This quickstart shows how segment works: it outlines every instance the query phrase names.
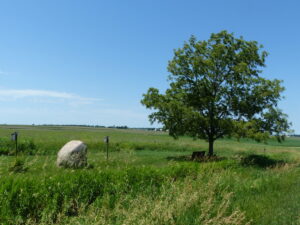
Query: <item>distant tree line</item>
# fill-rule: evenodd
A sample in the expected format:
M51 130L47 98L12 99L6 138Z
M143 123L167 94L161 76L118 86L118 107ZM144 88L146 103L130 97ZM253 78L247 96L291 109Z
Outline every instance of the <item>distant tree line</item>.
M78 124L80 125L76 124L45 124L39 125L31 124L34 126L66 126L71 127L69 126L74 127L89 127L102 128L106 128L105 126L99 125L82 125Z
M138 127L139 128L131 127L126 126L128 125L120 126L114 126L116 125L111 126L95 125L73 124L39 124L37 125L33 124L30 126L36 126L61 127L81 127L98 128L104 128L121 129L136 129L140 130L157 131L164 131L163 128ZM29 126L31 125L26 125L8 124L0 124L0 126L13 126L11 125L18 126Z

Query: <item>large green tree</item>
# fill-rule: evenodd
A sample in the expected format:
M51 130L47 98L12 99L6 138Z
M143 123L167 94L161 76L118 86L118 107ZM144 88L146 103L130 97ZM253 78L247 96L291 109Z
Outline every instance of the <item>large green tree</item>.
M267 54L256 41L247 41L242 38L235 38L233 34L222 30L220 33L212 34L208 41L199 41L193 36L180 48L175 50L173 59L169 61L168 66L170 86L164 94L159 93L159 89L151 88L143 96L141 103L154 112L149 116L150 121L162 123L171 136L176 137L183 135L188 135L193 137L207 140L209 144L209 155L213 155L213 149L214 141L225 136L247 137L260 141L265 141L271 136L276 136L278 141L282 141L290 125L287 120L287 116L278 109L277 105L283 91L282 81L276 79L270 80L261 76Z

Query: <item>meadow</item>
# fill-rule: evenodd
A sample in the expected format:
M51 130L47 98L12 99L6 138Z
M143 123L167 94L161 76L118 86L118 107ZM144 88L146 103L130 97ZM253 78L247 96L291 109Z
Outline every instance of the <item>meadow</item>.
M223 139L216 142L215 151L218 157L214 160L191 161L190 156L193 151L207 150L208 144L204 141L183 137L175 140L163 132L145 131L129 129L114 129L83 127L39 126L17 126L8 125L0 127L0 224L146 224L257 224L261 225L278 224L300 224L300 138L289 138L281 144L272 139L267 143L258 143L248 140ZM69 140L83 140L88 146L88 167L81 169L67 169L57 168L55 164L57 151ZM16 131L19 133L19 155L15 157L14 144L10 139L10 134ZM106 135L110 137L109 158L107 161L103 139Z

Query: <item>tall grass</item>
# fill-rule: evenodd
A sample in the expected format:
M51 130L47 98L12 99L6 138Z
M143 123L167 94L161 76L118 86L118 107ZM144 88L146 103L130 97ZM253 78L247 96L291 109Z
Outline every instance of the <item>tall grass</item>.
M48 179L40 180L24 178L2 180L0 201L2 205L0 212L1 223L8 224L38 224L42 223L75 224L171 224L245 224L246 220L245 214L236 207L232 208L232 193L226 188L219 190L220 175L213 173L200 173L200 167L187 165L157 170L146 168L141 169L131 168L125 171L109 172L98 174L91 172L83 171L65 176L55 176Z
M60 222L76 224L121 224L144 225L152 224L155 225L192 224L209 224L213 225L224 224L248 224L244 213L237 208L233 210L230 207L232 194L225 189L221 192L216 193L217 179L213 176L209 183L205 184L206 190L201 189L204 185L201 177L194 178L188 177L181 181L177 181L167 185L165 184L161 187L162 190L157 196L141 194L134 198L122 197L117 201L113 210L109 208L110 196L105 196L100 205L96 202L90 209L81 216Z
M219 161L197 162L189 160L192 150L206 150L208 144L203 141L193 141L189 138L185 137L175 141L164 133L88 128L32 127L19 126L0 128L0 190L0 224L151 224L252 224L263 225L300 224L299 214L300 210L300 148L300 139L292 139L285 146L272 143L268 145L255 143L245 140L238 142L226 139L216 142L216 153L221 156ZM57 151L68 141L74 139L80 139L88 144L88 161L92 166L81 170L61 169L56 167L55 163ZM15 129L19 130L21 151L18 159L12 156L14 147L8 136ZM105 146L102 140L103 136L111 136L109 161L105 157Z
M87 207L97 199L102 199L103 195L111 195L111 207L113 207L117 199L124 194L133 197L141 193L155 193L160 191L162 184L167 183L171 180L180 179L197 172L197 167L188 167L174 167L161 170L146 168L136 168L132 167L122 171L109 171L101 172L89 170L70 170L66 173L58 174L40 179L36 177L24 176L17 177L13 176L0 178L0 194L0 201L1 205L0 212L0 223L20 224L28 221L28 220L36 222L57 222L58 214L71 215L77 215L79 209Z
M297 224L300 201L299 189L300 181L300 171L297 165L287 164L269 168L260 168L250 165L246 167L235 161L225 160L224 161L204 163L179 163L172 166L161 168L131 166L126 168L101 170L94 169L76 170L63 170L58 174L53 174L47 177L31 176L27 174L12 175L0 178L0 224L46 224L50 223L65 224L246 224L250 222L254 224Z

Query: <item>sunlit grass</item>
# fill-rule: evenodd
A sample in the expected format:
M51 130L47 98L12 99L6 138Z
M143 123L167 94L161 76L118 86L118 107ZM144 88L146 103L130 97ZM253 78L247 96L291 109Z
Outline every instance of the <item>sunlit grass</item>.
M73 127L5 127L0 128L0 138L8 138L11 132L17 130L20 135L20 141L30 139L37 147L35 155L21 154L17 158L24 163L25 171L9 170L17 163L14 155L9 156L5 155L0 156L0 224L47 224L51 223L64 224L248 224L300 224L299 216L300 208L300 139L290 138L282 145L272 140L267 144L245 140L237 141L228 139L216 141L215 150L221 160L209 162L195 162L188 160L193 150L207 150L207 142L199 140L195 141L186 136L175 141L165 133L145 131ZM79 170L63 169L56 167L56 153L68 141L73 139L83 140L88 146L88 162L90 167ZM106 159L105 147L102 142L104 136L111 136L109 160Z

